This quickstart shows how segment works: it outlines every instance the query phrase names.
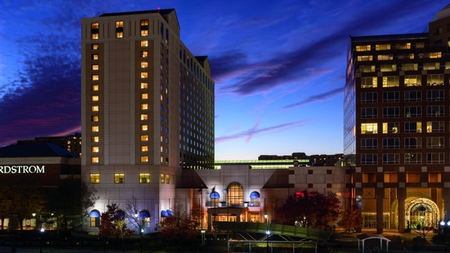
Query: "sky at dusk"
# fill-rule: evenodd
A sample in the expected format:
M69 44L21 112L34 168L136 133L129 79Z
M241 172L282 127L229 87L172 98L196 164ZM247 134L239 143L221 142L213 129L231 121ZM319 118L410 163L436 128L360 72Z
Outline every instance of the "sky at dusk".
M66 135L80 130L81 121L80 42L80 18L100 15L106 12L119 12L171 8L176 9L181 28L181 39L195 55L208 55L215 83L215 131L216 141L215 152L216 160L233 159L255 159L262 154L289 154L302 151L308 154L343 153L343 89L345 81L346 54L350 36L383 34L424 32L429 22L439 10L445 7L446 1L428 0L419 1L409 0L386 1L351 0L327 1L322 0L234 1L156 1L152 0L142 1L124 0L80 1L61 0L48 1L0 0L0 104L0 146L13 143L18 139L29 139L38 136Z

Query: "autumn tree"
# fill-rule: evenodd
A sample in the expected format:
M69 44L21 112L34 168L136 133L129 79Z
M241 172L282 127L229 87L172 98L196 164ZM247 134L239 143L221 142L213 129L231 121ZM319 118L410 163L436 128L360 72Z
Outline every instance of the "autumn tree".
M126 224L124 212L119 209L117 204L113 203L114 204L107 205L107 210L101 214L101 221L99 227L99 235L102 237L109 237L114 236L114 237L123 239L125 237L129 236L134 232L128 228Z
M339 221L338 225L343 227L344 228L346 232L356 232L361 230L362 224L362 219L361 214L357 206L353 206L353 207L347 209L343 214L340 221Z
M296 193L297 194L288 198L283 206L277 210L277 215L276 219L285 224L294 225L304 227L330 230L338 219L340 203L335 194L329 193L326 195L315 192L305 192Z
M161 224L161 236L164 240L169 241L183 242L195 240L199 233L197 229L199 225L198 221L196 219L184 218L174 216L165 217Z

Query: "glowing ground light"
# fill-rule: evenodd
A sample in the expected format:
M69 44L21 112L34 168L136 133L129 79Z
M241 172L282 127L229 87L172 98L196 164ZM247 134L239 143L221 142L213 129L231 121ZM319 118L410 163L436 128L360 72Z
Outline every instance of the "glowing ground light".
M444 220L443 222L442 220L440 223L441 226L444 226L445 224Z
M450 221L448 221L447 224L447 226L450 226Z

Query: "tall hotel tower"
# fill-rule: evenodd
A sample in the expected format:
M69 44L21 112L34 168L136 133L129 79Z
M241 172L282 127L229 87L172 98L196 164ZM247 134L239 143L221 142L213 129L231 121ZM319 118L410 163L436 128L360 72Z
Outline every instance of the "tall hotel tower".
M376 228L379 233L384 229L397 229L401 231L419 226L436 227L444 220L450 219L450 5L439 12L429 24L429 32L425 33L351 37L348 54L344 109L345 126L344 135L345 155L354 156L355 173L354 181L356 202L360 208L363 220L363 228Z
M213 169L214 155L214 83L210 75L210 69L207 56L193 56L180 39L180 29L175 9L157 10L119 13L106 13L100 17L82 18L82 178L98 198L90 213L89 227L97 227L99 220L99 213L105 211L107 204L116 203L124 210L129 203L135 203L137 213L149 231L153 231L161 217L177 212L177 205L190 201L176 195L184 169Z

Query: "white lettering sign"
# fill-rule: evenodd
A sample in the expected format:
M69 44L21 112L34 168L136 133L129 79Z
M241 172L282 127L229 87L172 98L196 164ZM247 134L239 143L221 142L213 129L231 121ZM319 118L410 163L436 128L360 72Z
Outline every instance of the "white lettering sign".
M0 165L0 174L44 174L45 172L45 165L3 165L5 166Z

